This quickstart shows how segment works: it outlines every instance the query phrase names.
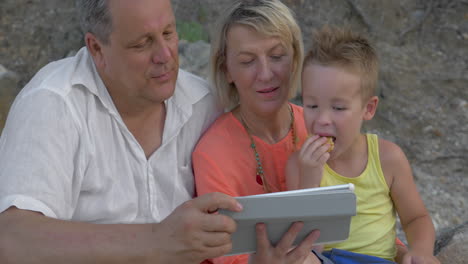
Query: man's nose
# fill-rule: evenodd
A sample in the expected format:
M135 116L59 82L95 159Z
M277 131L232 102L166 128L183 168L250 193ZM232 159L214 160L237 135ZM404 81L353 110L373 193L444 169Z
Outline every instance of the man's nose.
M156 45L153 52L152 58L152 62L156 64L163 64L167 63L170 59L171 55L171 51L170 47L168 43L161 43L157 45Z

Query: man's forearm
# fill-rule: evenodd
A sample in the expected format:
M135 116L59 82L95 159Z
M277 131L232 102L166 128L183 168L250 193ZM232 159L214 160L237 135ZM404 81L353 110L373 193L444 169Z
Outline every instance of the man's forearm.
M24 264L35 263L146 263L148 259L158 260L157 250L150 250L151 242L152 224L129 225L119 224L103 225L64 221L49 218L34 212L15 209L10 209L0 215L0 263L20 263Z

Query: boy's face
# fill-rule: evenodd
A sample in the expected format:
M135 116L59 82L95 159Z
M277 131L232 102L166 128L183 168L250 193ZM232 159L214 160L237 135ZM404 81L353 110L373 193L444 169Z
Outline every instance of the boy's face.
M375 113L378 100L375 96L370 99L366 102L363 102L360 91L361 83L361 79L359 75L335 66L325 66L310 64L303 69L302 84L305 125L310 134L316 134L322 136L330 136L335 138L335 147L331 154L332 158L352 146L358 138L363 120L370 120Z

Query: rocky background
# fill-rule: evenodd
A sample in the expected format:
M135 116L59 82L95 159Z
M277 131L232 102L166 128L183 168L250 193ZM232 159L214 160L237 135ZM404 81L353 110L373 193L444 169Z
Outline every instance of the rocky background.
M468 22L468 0L405 0L395 1L373 0L282 0L294 11L303 30L305 45L307 49L312 30L325 24L346 25L369 36L378 51L381 62L381 72L379 84L380 103L376 117L366 125L366 129L400 145L410 160L418 187L432 217L439 236L446 234L446 242L460 241L467 259L468 241L467 236L452 240L453 230L466 230L468 218ZM79 28L72 0L0 0L0 131L3 126L10 104L20 89L27 83L37 70L50 61L60 59L76 52L83 44L83 38ZM206 77L209 51L209 33L217 17L222 14L222 8L231 0L172 0L182 40L180 46L182 68Z

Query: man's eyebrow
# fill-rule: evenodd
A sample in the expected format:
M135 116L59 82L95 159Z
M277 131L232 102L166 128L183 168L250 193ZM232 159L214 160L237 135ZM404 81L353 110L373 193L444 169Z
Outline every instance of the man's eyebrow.
M145 32L140 35L136 36L136 37L129 40L127 46L130 46L134 44L140 40L146 38L150 38L152 34L151 32ZM168 24L164 27L163 31L168 29L169 28L176 28L176 22L174 21Z

